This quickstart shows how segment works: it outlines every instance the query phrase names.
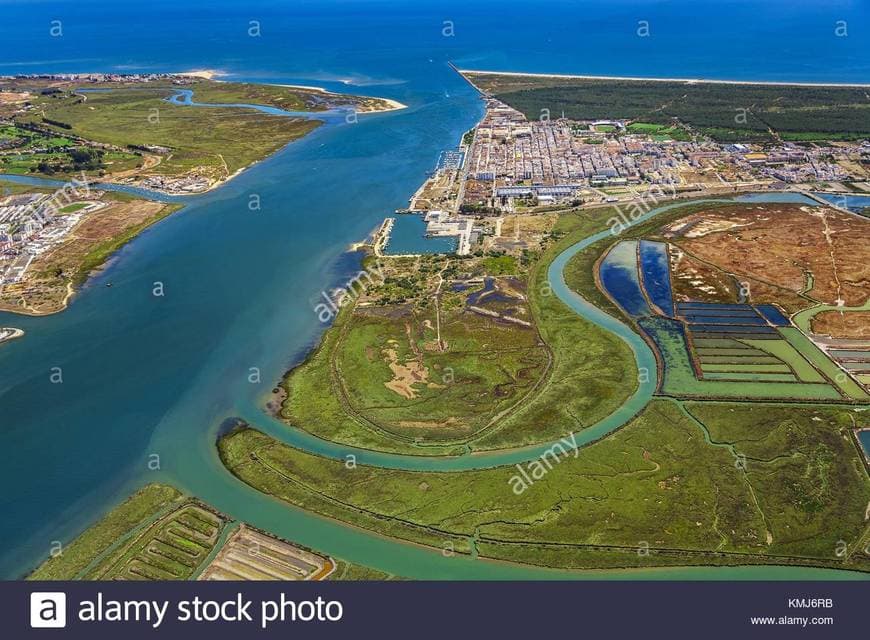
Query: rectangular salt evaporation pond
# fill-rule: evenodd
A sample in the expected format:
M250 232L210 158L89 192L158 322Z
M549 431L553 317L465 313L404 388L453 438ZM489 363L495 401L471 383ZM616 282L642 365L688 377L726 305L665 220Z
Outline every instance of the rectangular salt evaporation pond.
M724 324L691 324L692 331L703 332L730 333L761 334L773 334L777 332L774 328L767 326Z
M608 294L630 315L635 317L651 315L651 310L642 292L638 271L638 241L621 241L612 248L601 262L599 272L601 283Z
M395 222L392 229L389 242L384 253L388 255L453 253L457 247L457 237L426 237L426 223L421 215L413 214L404 214L395 216Z
M677 304L678 311L682 313L698 313L705 311L716 313L720 311L726 311L743 312L749 314L755 313L751 306L746 304L719 303L703 302L692 301L694 302L682 302Z
M858 438L863 448L865 455L870 460L870 430L863 430L858 433Z
M870 215L867 211L870 211L870 195L866 196L862 195L852 195L821 193L813 193L818 197L823 199L837 206L847 209L856 213L860 213L866 215Z
M817 201L809 197L799 193L789 192L776 192L772 193L759 193L745 194L734 198L735 201L740 202L777 203L806 204L814 206L820 206Z
M779 308L771 304L762 304L755 307L764 317L768 321L776 326L784 326L782 327L790 326L790 321Z
M669 316L673 316L673 301L667 245L665 243L641 240L639 253L644 287L651 301Z
M721 310L704 308L706 309L681 309L678 315L688 317L720 317L743 318L759 318L759 316L753 309L745 310L733 310L727 309Z
M714 315L705 314L697 315L688 313L683 316L686 321L691 324L732 325L744 325L767 326L766 321L758 315L752 316Z

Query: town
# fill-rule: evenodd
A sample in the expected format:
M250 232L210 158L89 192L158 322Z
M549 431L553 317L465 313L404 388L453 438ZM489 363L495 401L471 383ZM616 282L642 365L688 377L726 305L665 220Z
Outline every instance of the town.
M694 196L749 190L819 191L857 195L870 193L870 145L868 141L744 143L719 143L676 121L671 127L627 120L574 121L563 117L530 121L524 114L496 99L487 96L485 116L475 129L467 133L458 149L442 152L435 170L412 198L406 213L422 214L427 223L426 234L433 237L455 236L457 255L469 255L486 235L498 237L505 214L545 212L555 206L589 206L642 200L650 191ZM379 239L384 247L389 236Z
M101 191L91 191L85 187L79 199L79 192L37 193L12 194L0 199L0 286L21 282L35 257L42 254L61 243L86 214L96 211L107 205L98 199L103 195Z

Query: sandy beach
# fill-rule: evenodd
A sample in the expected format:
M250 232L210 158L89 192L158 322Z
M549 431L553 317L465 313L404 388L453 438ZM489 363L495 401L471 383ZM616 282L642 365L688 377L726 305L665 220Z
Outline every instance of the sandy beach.
M376 98L390 105L386 108L382 108L363 110L358 111L359 115L378 113L382 113L392 111L404 109L408 108L407 105L392 99L384 98Z
M380 113L398 110L407 108L407 105L392 99L370 96L359 96L361 97L379 100L388 104L388 108L376 109L363 109L356 112L360 115L371 113ZM277 84L273 86L278 86L318 92L327 95L340 96L353 94L344 94L327 90L321 87L292 84Z
M193 77L211 80L223 75L227 75L225 73L217 70L207 69L203 69L199 70L193 70L184 72L180 72L174 75Z
M0 345L4 342L23 337L25 333L23 330L15 328L7 327L0 327Z
M689 78L672 78L650 77L620 76L587 75L548 74L465 69L456 69L461 74L471 74L518 77L528 77L562 79L605 80L643 81L664 82L675 82L693 84L757 85L774 86L823 87L870 88L870 84L840 83L785 82L773 81L754 81Z

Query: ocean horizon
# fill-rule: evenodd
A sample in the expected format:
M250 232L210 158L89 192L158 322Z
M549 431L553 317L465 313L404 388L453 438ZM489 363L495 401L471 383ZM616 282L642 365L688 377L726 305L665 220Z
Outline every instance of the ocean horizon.
M373 558L401 575L402 567L431 566L435 576L452 574L419 549L398 553L386 541L351 536L341 526L281 507L250 514L246 505L257 493L234 479L221 465L213 442L223 420L237 415L255 421L273 384L316 345L324 329L313 309L321 295L359 269L359 256L346 251L414 193L445 149L454 147L484 112L477 92L450 67L521 72L795 82L870 83L870 17L860 2L759 2L552 2L542 6L516 2L400 2L352 0L308 0L297 2L151 2L147 6L89 0L34 3L0 0L0 74L217 70L221 79L318 86L334 91L384 97L400 101L408 108L323 127L281 150L137 237L91 279L63 313L39 318L0 313L0 325L24 328L26 336L0 347L0 443L7 454L0 480L9 490L0 497L0 578L17 579L45 558L54 540L68 541L144 482L168 481L233 515L293 534L296 541L354 561ZM165 282L167 296L157 304L150 292L153 281ZM51 385L48 376L53 367L63 367L65 384ZM260 370L264 383L252 386L246 379L251 366ZM246 205L253 192L261 198L262 211L253 214ZM148 459L158 453L160 470L148 470ZM834 32L844 20L847 36ZM50 35L56 21L63 35ZM649 36L637 34L646 22Z

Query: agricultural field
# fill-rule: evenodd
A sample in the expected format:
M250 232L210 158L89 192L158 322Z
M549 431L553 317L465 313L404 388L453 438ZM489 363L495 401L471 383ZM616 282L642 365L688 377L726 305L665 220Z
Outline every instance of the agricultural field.
M235 521L168 485L150 484L142 488L37 567L26 579L33 580L294 580L383 580L395 577L367 567L332 558L264 533L246 524Z
M689 126L702 134L721 142L773 141L771 130L782 139L801 141L824 140L858 140L870 137L865 93L862 88L736 84L700 82L554 77L527 75L505 75L464 71L463 75L479 89L524 113L531 120L539 119L544 109L577 120L625 119L646 125L675 126L675 121ZM738 113L745 114L739 123L734 115Z

